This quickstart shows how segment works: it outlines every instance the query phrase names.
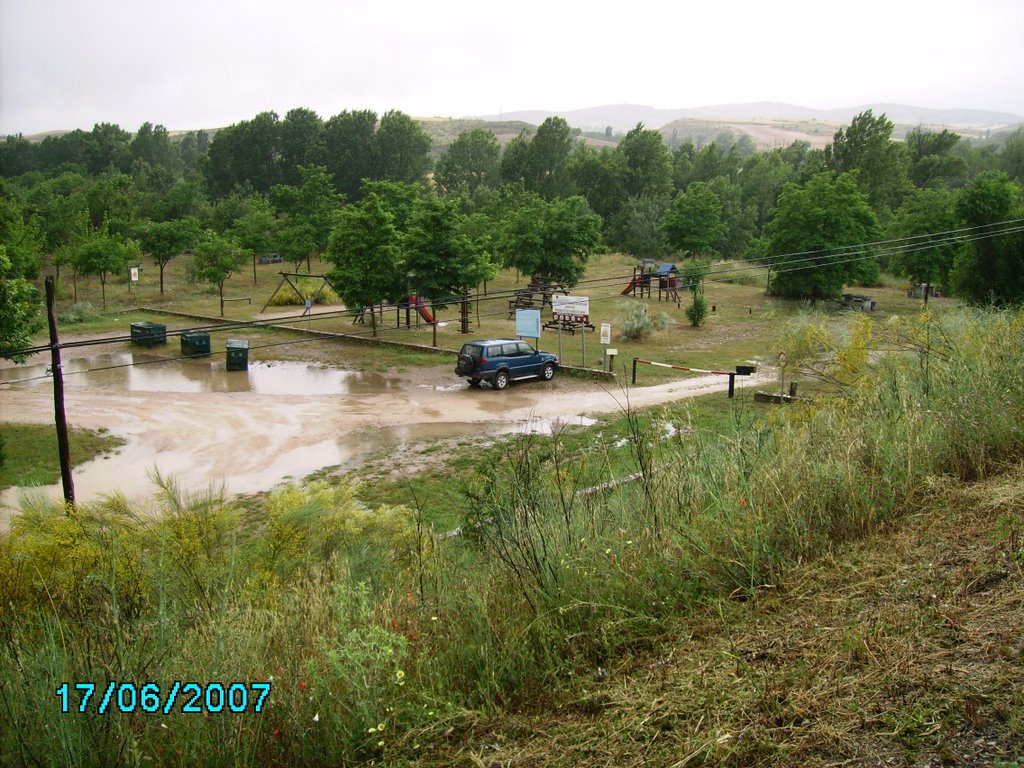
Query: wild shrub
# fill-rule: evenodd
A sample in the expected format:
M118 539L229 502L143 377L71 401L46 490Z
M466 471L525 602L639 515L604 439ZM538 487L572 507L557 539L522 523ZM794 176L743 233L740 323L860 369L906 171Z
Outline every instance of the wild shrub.
M623 309L628 313L620 328L620 336L627 340L638 340L647 338L656 332L664 330L675 322L670 316L663 312L653 316L648 314L648 305L640 301L623 304Z

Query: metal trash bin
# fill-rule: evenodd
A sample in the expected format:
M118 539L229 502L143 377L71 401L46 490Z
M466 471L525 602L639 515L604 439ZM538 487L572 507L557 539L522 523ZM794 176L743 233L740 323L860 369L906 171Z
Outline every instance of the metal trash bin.
M150 322L135 322L130 324L131 332L131 344L151 347L167 343L166 329L166 325Z
M180 340L181 344L181 352L183 356L194 357L205 357L211 355L211 347L210 334L205 332L189 332L181 334Z
M228 371L242 371L247 370L248 364L249 341L245 340L228 339L226 343L227 353L226 367Z

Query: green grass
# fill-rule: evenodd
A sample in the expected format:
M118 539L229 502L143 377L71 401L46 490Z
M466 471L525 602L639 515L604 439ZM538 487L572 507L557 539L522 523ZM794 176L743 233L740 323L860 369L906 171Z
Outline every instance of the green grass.
M11 424L0 424L0 437L2 441L4 462L0 470L0 487L50 485L60 481L60 470L58 449L55 431L52 426ZM71 429L69 433L70 454L74 465L79 465L117 449L125 442L103 430Z

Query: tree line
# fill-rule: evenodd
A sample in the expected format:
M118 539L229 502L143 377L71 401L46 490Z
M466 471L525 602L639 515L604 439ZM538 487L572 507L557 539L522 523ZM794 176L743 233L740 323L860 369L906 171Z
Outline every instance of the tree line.
M193 277L221 284L253 254L278 252L297 267L317 256L331 262L330 278L346 303L358 307L397 299L412 285L429 298L448 298L508 267L574 284L594 249L609 248L649 259L737 257L774 265L785 254L815 253L814 269L775 270L769 290L786 297L827 298L851 283L871 284L881 267L916 282L937 283L973 303L1024 299L1024 243L1019 233L962 244L947 242L897 255L853 260L831 256L849 246L1021 219L1024 172L1024 127L1010 133L1001 144L969 142L949 130L912 129L904 141L896 141L888 117L866 111L841 128L823 151L800 142L762 152L726 133L704 146L684 142L672 151L659 132L639 124L611 147L592 148L561 117L550 118L504 145L485 129L465 130L434 159L430 138L415 120L401 112L345 111L327 119L300 107L282 117L269 111L209 134L201 130L174 137L162 126L146 123L133 134L109 123L33 142L16 135L0 141L0 241L4 282L36 279L45 261L57 273L97 275L102 283L144 255L162 272L171 259L191 251Z

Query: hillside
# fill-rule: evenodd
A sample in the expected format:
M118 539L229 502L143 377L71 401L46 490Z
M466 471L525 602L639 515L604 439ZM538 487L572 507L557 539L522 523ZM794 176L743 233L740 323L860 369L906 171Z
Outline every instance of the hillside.
M677 633L641 655L620 658L571 686L555 704L476 723L463 732L449 733L447 744L423 757L418 765L547 766L734 765L738 766L891 765L1019 766L1024 752L1024 686L1021 667L1024 660L1024 553L1019 527L1024 520L1024 463L1005 474L973 485L938 480L914 514L862 541L795 570L777 583L761 586L752 600L728 602L680 624Z
M1024 116L995 111L955 109L939 110L903 105L881 103L822 110L772 102L718 105L679 109L658 109L641 105L620 104L557 112L536 110L506 113L500 118L506 120L519 120L537 125L549 116L560 115L572 125L587 130L603 130L607 125L618 131L627 131L642 121L648 128L661 128L676 120L684 119L719 120L731 122L755 122L794 121L802 123L847 123L858 114L871 108L876 114L884 113L896 124L945 126L950 127L986 127L994 130L1024 122ZM492 121L495 116L477 118Z

